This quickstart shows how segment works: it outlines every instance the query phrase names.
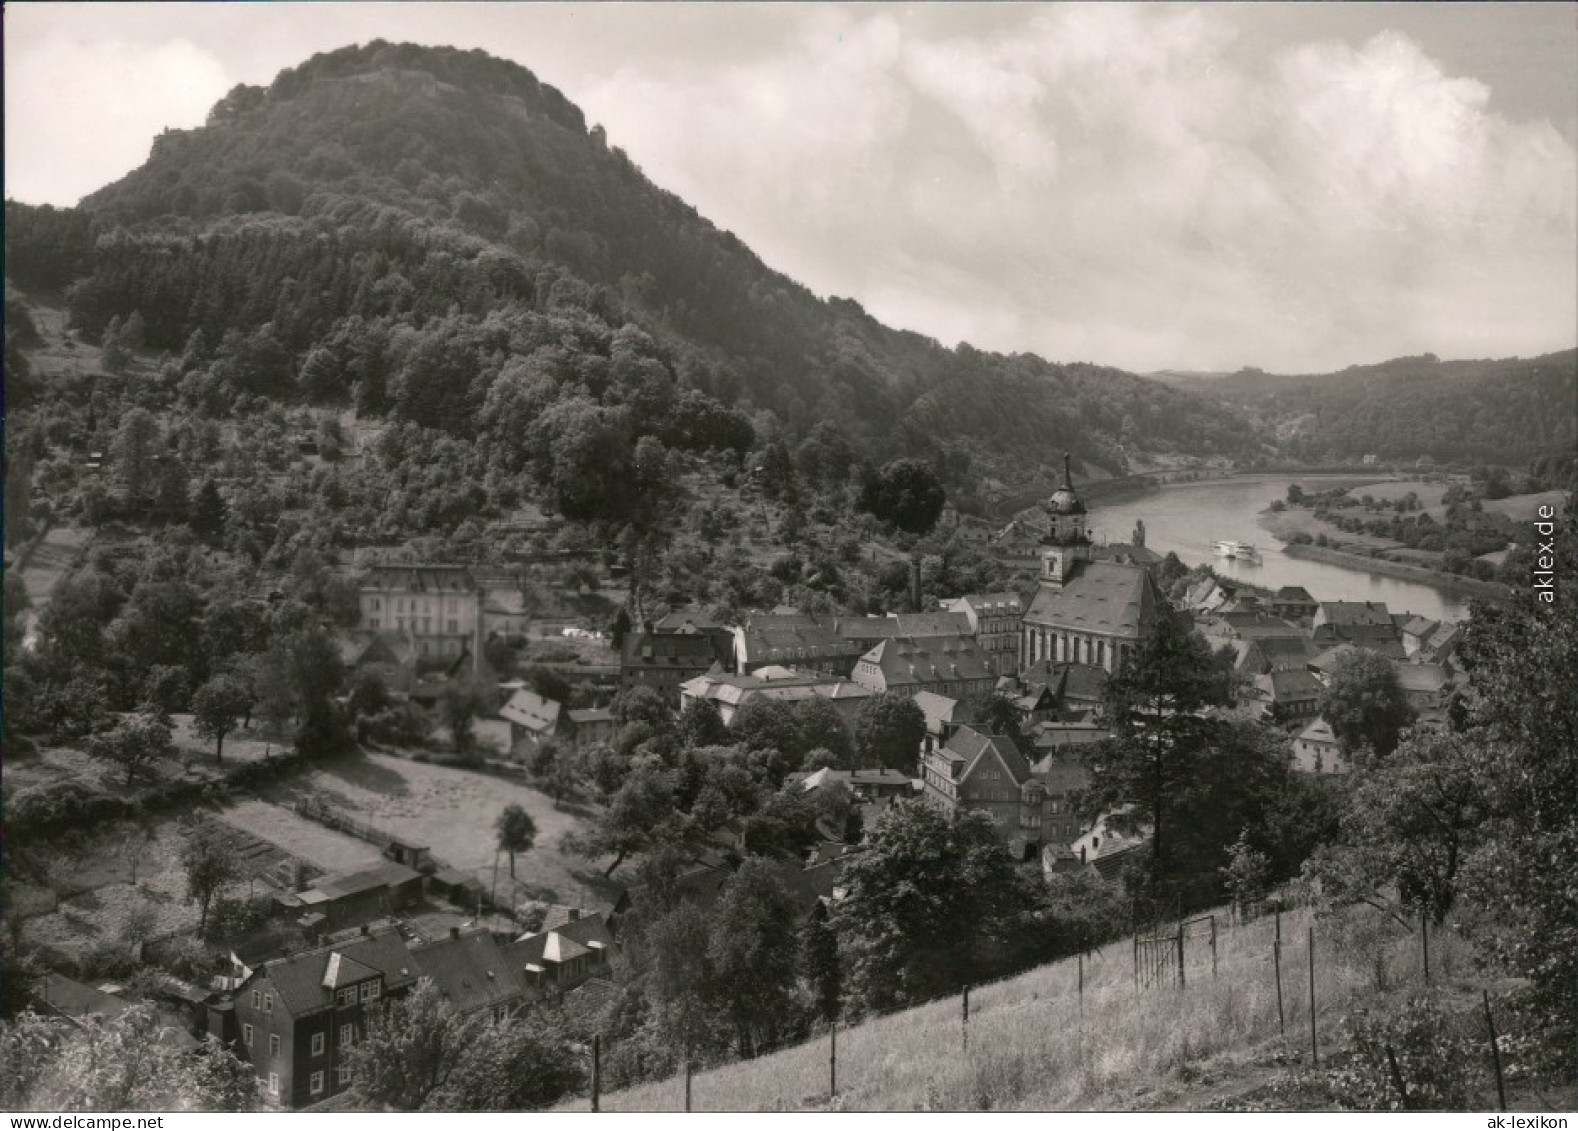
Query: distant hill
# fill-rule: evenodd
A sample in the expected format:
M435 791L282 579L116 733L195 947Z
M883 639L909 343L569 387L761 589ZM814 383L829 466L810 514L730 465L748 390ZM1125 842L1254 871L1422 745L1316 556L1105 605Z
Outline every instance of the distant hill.
M930 338L885 327L850 299L823 299L763 264L743 243L646 178L567 98L520 66L479 52L375 42L314 57L262 87L239 86L214 107L205 127L161 134L143 168L85 198L79 212L8 206L8 270L20 282L71 286L72 316L89 334L138 310L149 346L180 352L197 329L209 344L268 325L298 373L314 350L345 336L347 320L416 329L448 317L467 327L466 348L527 354L544 343L488 336L483 326L510 310L572 310L612 329L633 322L653 337L672 383L753 416L767 409L791 441L829 421L874 460L906 452L932 456L945 470L1035 471L1067 447L1084 463L1116 472L1145 455L1236 456L1261 449L1256 433L1237 409L1111 368L946 348ZM269 396L351 397L352 379L306 391L279 384ZM485 379L443 425L461 430L488 396ZM572 333L560 343L569 351L607 349Z
M1315 461L1356 459L1372 452L1390 460L1428 458L1444 463L1474 462L1521 465L1554 453L1571 452L1578 443L1578 349L1529 358L1442 361L1433 355L1411 356L1320 375L1275 375L1248 369L1188 386L1244 410L1277 432L1283 454Z

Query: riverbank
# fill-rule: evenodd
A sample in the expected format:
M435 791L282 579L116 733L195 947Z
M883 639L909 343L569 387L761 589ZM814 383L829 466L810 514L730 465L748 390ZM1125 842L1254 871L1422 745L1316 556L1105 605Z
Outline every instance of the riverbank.
M1285 556L1306 559L1428 586L1459 597L1469 598L1502 599L1508 595L1508 587L1494 583L1459 577L1423 567L1307 544L1283 544L1281 550Z

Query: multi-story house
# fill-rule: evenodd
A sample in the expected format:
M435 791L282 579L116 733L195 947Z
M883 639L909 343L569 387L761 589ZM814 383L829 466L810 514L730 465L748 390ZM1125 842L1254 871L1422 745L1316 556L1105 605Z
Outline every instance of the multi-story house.
M965 615L971 632L990 659L995 673L1001 676L1012 675L1018 671L1020 623L1025 610L1025 601L1016 593L969 594L944 603L944 608Z
M1395 660L1403 660L1406 655L1401 631L1384 603L1378 602L1321 602L1313 618L1310 634L1311 640L1324 647L1344 643L1353 644L1379 653Z
M351 1079L349 1052L365 1034L368 1018L387 996L407 990L418 978L418 969L398 931L386 928L268 962L255 971L235 990L234 1011L236 1053L253 1064L265 1105L294 1109L318 1102L347 1088Z
M644 686L658 690L668 702L676 702L681 685L719 665L714 640L706 635L675 633L629 633L623 641L619 676L621 691Z
M480 1013L499 1019L525 1005L530 997L526 970L499 946L488 931L452 928L446 938L410 947L394 927L382 927L268 962L248 974L234 989L233 1020L224 1026L239 1055L252 1063L265 1106L292 1109L316 1104L345 1090L352 1083L350 1052L365 1037L369 1020L389 999L407 993L421 977L431 980L444 999L462 1015Z
M454 660L465 654L480 657L483 626L482 610L484 593L468 570L458 566L434 565L375 566L362 578L359 595L360 617L358 627L366 630L408 632L416 643L420 660Z
M966 635L951 636L900 637L884 640L860 657L852 674L853 680L875 692L897 691L912 695L926 690L954 699L990 694L998 681L990 659L973 637Z
M1329 724L1324 718L1317 718L1302 730L1293 741L1293 769L1298 772L1313 774L1346 774L1349 770L1349 763Z
M926 754L922 762L922 796L950 811L982 811L990 815L1002 839L1018 857L1047 844L1069 845L1080 832L1080 820L1072 804L1073 794L1089 782L1083 764L1074 752L1063 750L1050 752L1032 767L1010 737L984 734L969 726L960 727L944 745Z

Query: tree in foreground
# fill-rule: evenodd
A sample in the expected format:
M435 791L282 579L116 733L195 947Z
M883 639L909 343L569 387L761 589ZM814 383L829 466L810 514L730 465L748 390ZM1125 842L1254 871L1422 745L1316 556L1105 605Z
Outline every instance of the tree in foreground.
M125 785L130 786L135 776L155 760L170 755L173 751L170 728L164 722L150 714L138 713L125 718L107 733L93 736L86 743L88 752L125 770Z
M914 771L920 748L926 734L926 723L924 714L912 698L897 692L882 692L868 698L862 705L856 717L855 738L862 766L870 768L888 768L910 773Z
M1010 940L1029 906L1029 891L997 835L992 819L982 812L957 811L951 818L940 809L920 801L895 803L877 821L866 851L849 857L844 876L847 893L832 916L850 959L846 972L853 997L871 1009L924 999L974 981L989 968L992 946Z
M180 857L187 883L187 899L198 904L200 912L199 935L206 930L207 918L214 899L225 887L239 877L240 871L234 853L221 832L211 821L201 821L190 829L181 850Z
M237 1112L253 1110L257 1086L252 1067L210 1037L194 1052L160 1038L168 1024L149 1005L137 1005L112 1020L88 1016L64 1031L53 1021L28 1012L0 1024L0 1056L7 1068L0 1076L0 1106L9 1111L128 1111Z
M1414 712L1408 703L1393 663L1377 653L1356 647L1340 657L1332 671L1329 684L1321 696L1319 708L1345 752L1351 754L1367 747L1379 758L1386 758L1397 748L1402 732L1414 720Z
M747 1056L776 1036L785 1020L792 1014L792 998L796 975L795 951L792 942L800 915L771 862L755 856L748 858L725 885L712 919L709 950L722 1010L733 1027L737 1051Z
M400 999L388 1003L369 1020L365 1037L353 1047L348 1059L355 1094L366 1104L379 1108L410 1112L424 1109L430 1098L448 1085L468 1059L487 1021L482 1013L461 1018L430 980L422 977L413 990Z
M564 848L587 859L613 854L614 858L605 870L604 875L611 875L630 853L644 850L663 839L676 814L673 784L668 774L655 765L643 764L635 767L615 792L595 825L583 835L569 834L564 839Z
M233 675L223 674L213 677L203 684L192 697L193 728L199 736L216 740L216 762L222 762L222 748L225 737L235 729L251 704L251 691L241 679Z
M1104 723L1113 731L1112 739L1089 746L1083 756L1091 781L1078 805L1087 814L1110 813L1114 829L1128 834L1147 829L1152 837L1151 876L1154 882L1171 869L1171 811L1184 793L1196 787L1199 764L1223 730L1223 724L1205 715L1209 708L1228 705L1232 698L1232 673L1215 664L1205 640L1180 625L1165 607L1129 662L1107 681L1102 711Z
M510 804L500 813L495 825L499 849L508 853L511 879L516 878L515 864L516 854L530 851L535 841L537 828L531 816L519 804Z

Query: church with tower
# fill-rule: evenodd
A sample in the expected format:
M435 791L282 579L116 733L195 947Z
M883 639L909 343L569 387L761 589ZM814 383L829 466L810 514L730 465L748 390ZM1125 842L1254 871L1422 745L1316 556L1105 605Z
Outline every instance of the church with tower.
M1101 668L1110 674L1120 668L1161 617L1169 608L1152 575L1157 555L1140 545L1121 547L1093 546L1087 532L1087 510L1073 488L1069 452L1064 455L1064 482L1047 500L1050 527L1041 548L1037 591L1021 622L1020 669L1043 662L1084 664Z

